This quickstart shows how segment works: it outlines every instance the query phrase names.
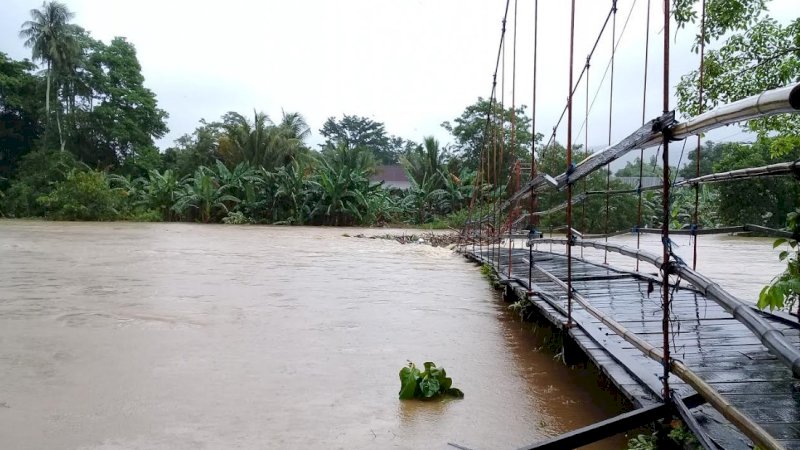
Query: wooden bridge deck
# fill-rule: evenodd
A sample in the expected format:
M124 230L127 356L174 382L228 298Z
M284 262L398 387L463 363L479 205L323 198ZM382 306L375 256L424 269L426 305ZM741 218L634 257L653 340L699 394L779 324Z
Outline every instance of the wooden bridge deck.
M758 338L723 308L685 284L674 291L672 303L672 354L703 378L735 406L777 439L788 449L800 449L800 386L786 367L762 345ZM581 260L573 260L573 288L594 306L658 348L662 346L660 285L656 280L653 293L648 295L647 276ZM647 406L660 401L662 366L649 358L613 332L573 301L573 319L578 326L568 331L573 340L635 406ZM512 273L508 278L508 248L494 253L487 249L468 251L467 256L479 262L490 264L523 299L528 288L541 294L530 299L542 315L557 325L566 322L567 295L564 289L546 276L544 271L566 282L566 256L558 254L534 251L533 288L528 286L529 252L527 248L514 250L511 257ZM686 422L705 441L708 448L753 449L751 442L708 404L691 409L692 420ZM772 325L781 330L793 344L800 345L800 324L784 316L762 314ZM670 380L674 392L682 397L693 394L694 390L673 375Z

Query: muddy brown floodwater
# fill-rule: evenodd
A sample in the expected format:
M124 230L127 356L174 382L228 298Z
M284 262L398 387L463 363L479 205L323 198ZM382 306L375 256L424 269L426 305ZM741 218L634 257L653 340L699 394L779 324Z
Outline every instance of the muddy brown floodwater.
M475 448L513 448L617 414L621 408L586 371L569 369L553 360L551 353L534 350L540 344L528 325L516 321L471 263L445 249L380 240L345 238L342 233L387 233L383 230L216 226L183 224L67 223L0 221L0 449L392 448L448 448L447 441ZM397 372L409 360L442 364L467 396L462 401L400 402ZM594 448L619 448L624 441L620 437Z

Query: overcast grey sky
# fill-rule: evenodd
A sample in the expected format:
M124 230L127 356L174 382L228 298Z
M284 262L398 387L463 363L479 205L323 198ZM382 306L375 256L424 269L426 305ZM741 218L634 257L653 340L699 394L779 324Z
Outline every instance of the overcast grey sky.
M170 134L158 143L163 149L183 134L192 132L200 119L214 120L231 110L250 114L255 107L279 119L281 110L302 112L314 132L310 143L320 143L318 131L326 117L352 113L384 122L389 133L417 141L431 133L445 143L451 139L439 125L458 116L466 106L489 94L504 5L504 0L284 0L280 1L96 0L65 0L76 14L75 22L106 42L115 36L124 36L136 46L148 87L156 93L160 107L168 111ZM623 138L641 124L646 0L618 0L617 38L630 11L632 16L617 49L612 140ZM567 94L569 1L540 1L539 87L537 130L549 135L565 103ZM531 105L533 53L533 0L519 0L516 103ZM609 9L611 0L577 0L575 63L576 77ZM19 25L30 16L28 10L41 6L41 0L4 0L0 20L0 50L15 58L30 57L18 36ZM661 1L652 1L651 51L647 119L661 113ZM608 78L589 116L589 147L604 145L608 139ZM673 39L672 84L684 73L696 67L699 57L688 50L695 30L684 29ZM589 91L593 97L610 57L610 28L591 62ZM797 0L772 0L771 15L785 22L798 15ZM583 123L585 86L575 99L575 133ZM511 33L506 60L505 102L511 103ZM717 139L737 139L737 130L728 128L713 135ZM563 125L557 138L565 142ZM582 133L575 141L585 141Z

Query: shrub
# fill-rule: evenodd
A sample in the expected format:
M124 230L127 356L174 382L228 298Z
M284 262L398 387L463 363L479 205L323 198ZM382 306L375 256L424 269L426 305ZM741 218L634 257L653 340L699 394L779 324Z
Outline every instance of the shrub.
M44 215L44 207L36 200L42 196L46 196L51 193L58 182L65 180L68 173L80 165L70 152L38 150L29 153L22 158L16 176L12 181L2 200L4 214L15 217L28 217Z
M123 200L124 193L110 188L106 173L92 170L88 171L81 171L74 169L67 174L66 179L55 184L55 188L49 194L38 197L37 202L45 208L45 216L58 220L80 220L99 221L114 220L119 218L118 207Z

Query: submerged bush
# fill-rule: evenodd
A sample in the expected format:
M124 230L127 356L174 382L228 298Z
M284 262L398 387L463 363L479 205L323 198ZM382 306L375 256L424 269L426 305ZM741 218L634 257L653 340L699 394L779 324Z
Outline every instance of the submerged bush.
M408 366L402 368L399 374L401 385L399 396L400 400L413 399L428 399L444 395L463 399L464 395L461 390L452 387L452 379L446 376L446 372L444 368L438 367L432 362L424 362L425 371L421 371L416 367L414 363L409 361Z

